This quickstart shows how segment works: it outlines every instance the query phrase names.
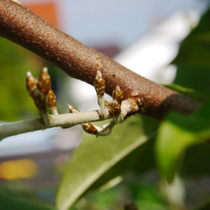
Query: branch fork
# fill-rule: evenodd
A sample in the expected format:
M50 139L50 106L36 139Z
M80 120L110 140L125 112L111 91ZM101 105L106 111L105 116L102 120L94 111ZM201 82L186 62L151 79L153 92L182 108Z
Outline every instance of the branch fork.
M111 117L113 120L106 124L101 127L99 127L90 122L82 123L82 126L85 132L99 136L109 135L112 129L117 123L122 122L129 113L138 111L138 106L135 100L129 99L124 100L124 92L117 85L112 94L113 101L110 103L104 98L105 90L105 81L100 70L98 70L95 77L94 84L97 95L97 98L99 106L99 115L101 120L106 119ZM40 74L38 80L29 72L27 73L26 82L26 87L29 94L32 98L38 110L43 121L47 127L53 127L52 119L49 117L48 110L50 111L52 115L58 115L56 104L56 97L51 87L51 81L48 72L47 68L45 67ZM69 113L79 113L78 109L69 105ZM69 126L67 125L62 127L65 128Z
M131 99L123 100L124 99L124 95L122 90L117 85L112 94L113 101L110 103L104 98L105 90L105 81L102 74L100 70L98 70L94 81L94 85L97 95L98 103L100 110L99 108L99 113L100 117L105 119L110 116L114 119L108 123L100 127L97 126L92 123L86 123L82 124L84 131L91 134L95 134L97 136L103 136L108 135L110 134L112 129L117 123L122 122L129 113L138 111L138 104L137 104L135 99ZM77 113L80 111L70 105L69 104L69 109L70 113Z

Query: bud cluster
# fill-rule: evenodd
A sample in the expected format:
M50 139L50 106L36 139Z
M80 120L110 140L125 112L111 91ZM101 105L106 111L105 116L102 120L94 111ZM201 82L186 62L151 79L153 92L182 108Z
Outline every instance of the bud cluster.
M40 74L38 80L32 76L31 72L27 72L26 83L26 88L29 94L32 98L33 99L36 106L41 114L43 114L47 113L47 111L48 107L53 114L57 113L56 102L56 97L52 89L51 88L51 81L50 77L48 73L48 69L45 67Z

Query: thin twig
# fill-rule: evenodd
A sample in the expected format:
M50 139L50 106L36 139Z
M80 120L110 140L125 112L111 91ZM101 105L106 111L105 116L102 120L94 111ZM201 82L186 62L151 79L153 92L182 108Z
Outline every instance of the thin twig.
M10 0L0 0L0 35L36 53L42 57L50 61L58 66L71 76L79 79L91 84L93 84L97 70L101 71L106 82L106 92L111 95L116 86L119 85L124 93L125 98L135 98L139 104L139 112L158 118L162 118L169 109L177 110L184 113L192 113L200 107L199 103L184 96L146 79L127 69L104 55L84 45L56 28L24 7Z
M17 135L19 134L28 132L33 131L44 129L46 128L46 126L41 119L42 118L37 118L35 119L27 120L16 122L8 123L4 124L0 124L0 140L2 140L2 139L10 136Z
M107 118L101 118L99 114L99 111L87 111L89 112L84 112L72 113L57 115L49 115L49 119L51 127L59 126L62 127L70 127L75 125L84 123L89 122L97 121L101 121L109 118L111 116L107 116Z
M113 128L116 124L117 123L113 120L104 125L103 126L101 130L97 135L98 136L106 136L110 134Z
M80 124L88 123L91 122L102 121L113 117L112 113L108 112L106 116L101 116L100 114L100 110L93 110L95 111L81 112L77 111L73 113L51 115L51 114L47 115L48 124L44 123L43 118L23 121L17 122L12 123L0 124L0 140L2 139L10 136L28 132L54 127L58 127L67 128ZM129 99L122 101L122 107L121 105L122 115L121 120L117 121L119 122L123 120L129 114L135 113L138 108L135 103L134 99ZM102 131L103 132L109 129L111 132L111 130L114 126L117 123L113 121L103 127L99 130L99 135L102 135Z
M48 128L51 127L70 127L75 126L75 125L84 123L89 122L101 121L106 119L110 117L111 116L107 116L107 118L103 118L103 120L99 115L99 111L90 111L88 112L84 112L72 113L57 115L49 115L49 121L50 125L49 127L44 124L41 118L39 118L28 120L10 123L2 124L0 124L0 140L7 137L19 134Z

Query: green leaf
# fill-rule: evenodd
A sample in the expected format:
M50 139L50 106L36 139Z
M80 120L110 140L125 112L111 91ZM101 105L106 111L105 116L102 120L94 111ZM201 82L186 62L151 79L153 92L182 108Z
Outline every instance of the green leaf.
M210 26L209 22L210 18L210 8L202 17L197 27L193 29L191 33L187 36L181 44L177 57L171 62L177 66L177 71L176 78L174 82L183 86L190 88L192 88L197 91L208 93L210 93L210 58L209 60L210 52Z
M135 176L139 176L156 168L156 166L154 154L154 137L148 141L133 151L116 164L94 183L89 190L100 188L100 190L104 188L104 184L106 187L108 183L109 186L109 182L115 180L115 179L119 180L119 178L122 178L122 182L124 177L128 174L132 174ZM144 130L146 126L148 128L152 131L157 130L157 122L143 116L143 120L144 128ZM146 129L145 132L147 132ZM145 161L140 161L143 160Z
M27 199L22 196L18 195L15 193L2 188L0 190L0 210L56 210L53 207L46 204L41 203L41 202L34 199L28 198Z
M204 140L208 139L210 136L210 101L209 103L204 104L202 108L192 115L188 116L177 113L170 113L166 118L161 124L159 128L156 145L156 150L157 160L160 171L162 175L168 179L168 181L172 181L173 177L178 166L181 158L185 149L191 145L200 143Z
M32 100L28 94L26 90L25 84L26 72L29 70L33 72L37 72L37 70L41 70L42 66L41 62L38 62L37 56L28 51L21 47L1 37L0 38L0 64L1 68L0 75L1 80L0 85L0 93L1 98L0 109L0 113L1 121L14 120L12 121L23 118L23 116L27 116L27 117L36 113L36 109L34 105Z
M188 149L187 150L182 164L183 166L180 171L182 176L187 177L199 177L209 176L210 174L210 166L209 162L210 152L210 144L208 143L209 144L204 144L194 145Z
M75 152L67 167L57 195L57 206L59 210L66 210L83 194L87 191L90 186L122 159L146 142L150 137L154 135L154 125L151 129L147 128L146 132L143 125L143 119L138 115L134 115L136 116L129 117L126 121L121 124L117 125L110 136L97 138L87 134L79 147Z
M169 210L168 205L164 198L163 199L163 195L161 195L158 184L150 183L146 183L144 180L144 183L140 183L135 180L129 185L131 185L130 190L131 188L130 196L134 202L139 208L139 209L152 210Z

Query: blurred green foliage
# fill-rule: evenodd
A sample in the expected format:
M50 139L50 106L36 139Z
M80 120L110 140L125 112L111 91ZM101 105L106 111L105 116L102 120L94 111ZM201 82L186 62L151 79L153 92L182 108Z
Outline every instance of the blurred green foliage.
M168 204L164 198L160 193L158 185L153 182L149 182L145 183L140 180L132 179L128 178L130 179L126 179L121 183L119 185L104 191L95 190L90 192L81 199L75 206L76 209L81 210L108 210L106 209L115 210L122 210L125 205L129 203L133 203L138 209L145 210L169 210Z
M185 116L178 113L171 113L161 124L158 134L156 146L157 157L157 161L159 165L160 170L163 176L164 176L170 181L172 181L177 170L179 160L183 153L186 148L192 145L201 143L210 138L210 104L209 102L205 104L204 103L203 107L196 112L189 116Z
M36 110L31 99L28 95L25 86L26 71L30 71L34 74L38 74L42 67L41 64L42 60L32 53L13 43L5 39L0 37L0 69L1 67L0 74L0 95L1 99L0 108L0 121L12 121L20 119L24 117L34 115Z
M33 116L38 114L37 110L26 90L25 86L26 72L31 71L34 76L37 77L44 66L48 67L51 79L52 88L56 93L59 98L59 85L62 86L65 75L66 74L54 65L49 63L31 52L1 37L0 38L0 64L1 68L0 75L0 95L1 99L0 108L0 121L11 121L25 119ZM64 108L60 104L58 99L58 107ZM61 93L64 95L66 93Z
M181 44L180 49L178 54L172 63L177 66L177 73L175 81L176 84L170 85L169 87L201 102L209 101L210 91L210 23L210 10L208 10L201 19L197 27L193 29L191 33L185 38ZM173 176L178 164L177 160L181 157L186 148L193 144L198 143L202 140L208 140L210 127L209 117L210 104L206 103L199 111L190 116L186 116L176 113L170 113L161 124L159 131L157 145L157 160L162 174L172 181Z
M208 176L210 172L209 164L208 164L210 155L209 144L208 142L210 138L210 118L209 114L210 106L209 100L210 94L210 26L210 10L209 8L201 18L200 22L184 40L181 44L180 49L178 54L171 64L177 65L177 73L175 81L175 84L169 85L168 87L203 103L200 110L199 110L190 116L182 115L178 113L170 113L162 122L158 131L158 135L156 145L156 155L159 168L162 176L167 178L171 182L175 174L180 173L185 181L189 180L189 179ZM203 197L209 196L204 194L209 192L203 189ZM199 201L197 199L197 203L193 205L199 205ZM196 187L194 185L194 189L190 189L196 191ZM193 194L189 191L189 195ZM200 197L199 193L196 197ZM182 155L186 152L185 156ZM210 186L206 186L207 189Z
M176 78L174 82L185 87L194 89L194 90L209 94L210 92L210 34L210 11L208 10L202 17L198 26L194 28L190 34L185 38L181 44L179 52L175 59L173 60L172 64L175 64L177 67L177 71Z
M55 210L55 208L54 207L41 202L35 199L25 195L24 197L20 195L19 195L13 191L6 189L1 186L0 193L0 210L40 210Z

